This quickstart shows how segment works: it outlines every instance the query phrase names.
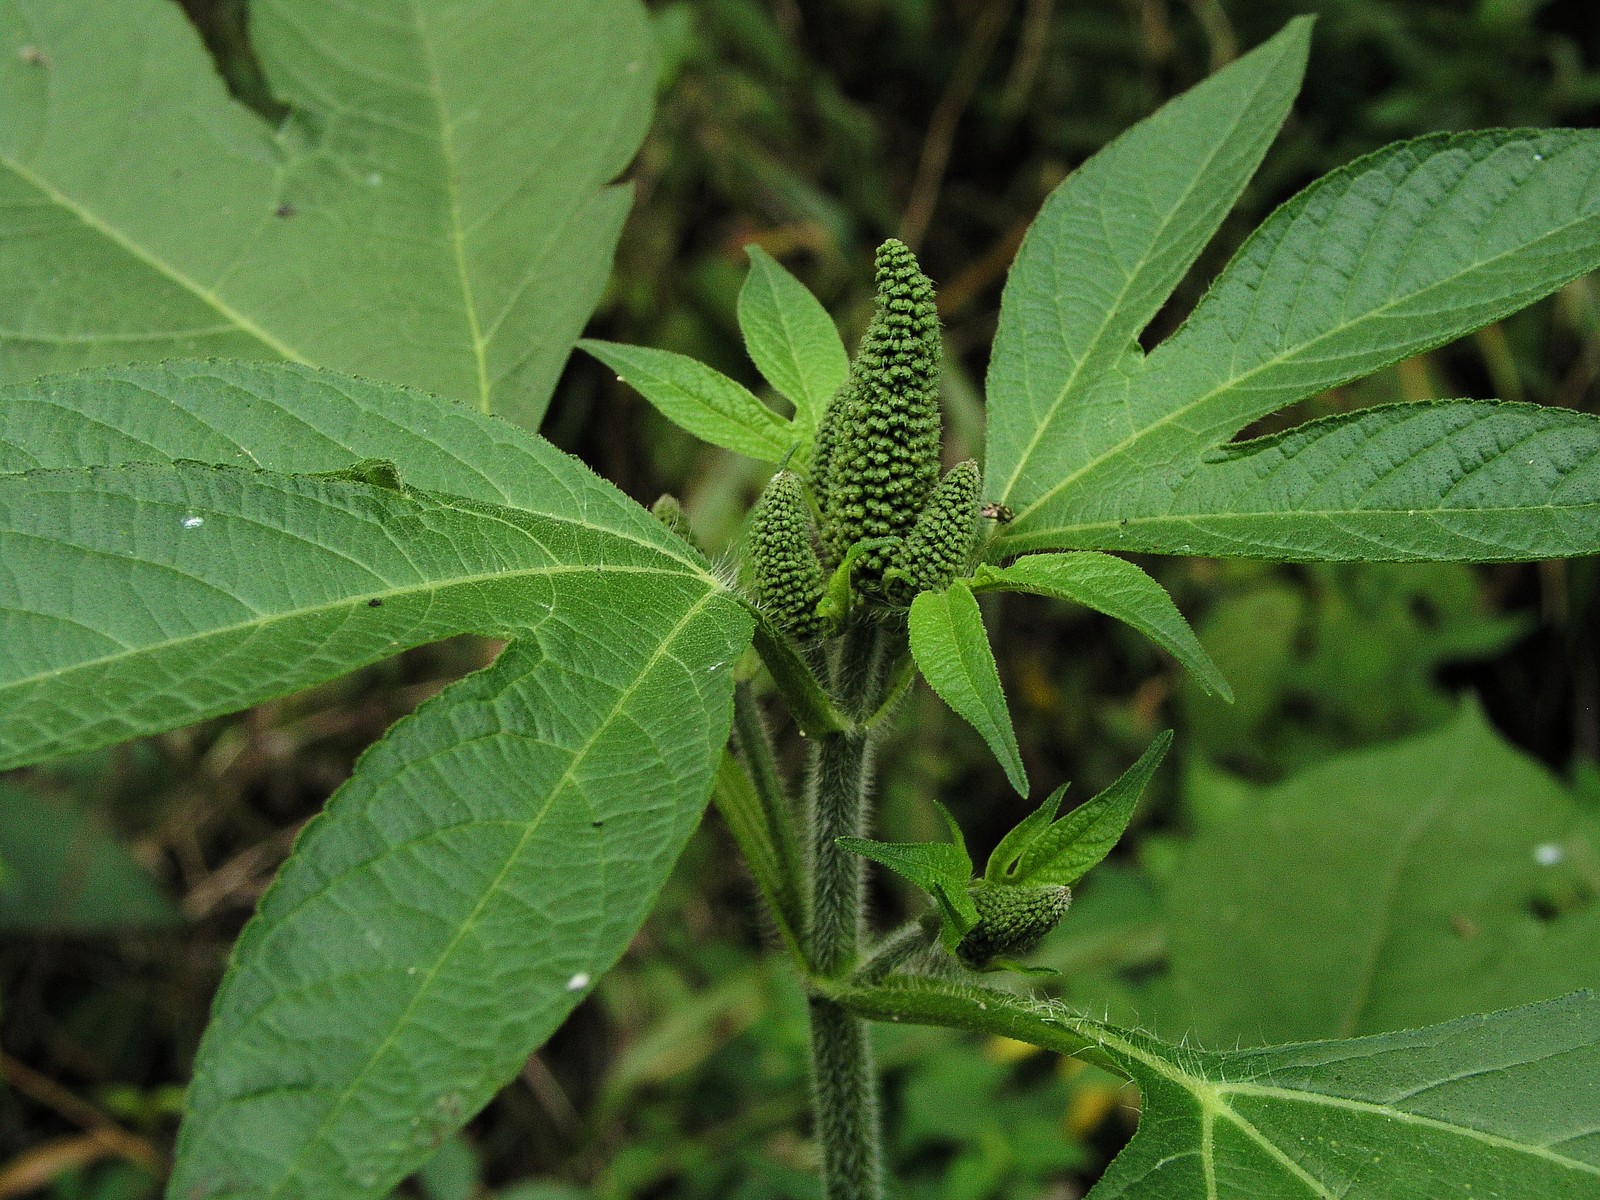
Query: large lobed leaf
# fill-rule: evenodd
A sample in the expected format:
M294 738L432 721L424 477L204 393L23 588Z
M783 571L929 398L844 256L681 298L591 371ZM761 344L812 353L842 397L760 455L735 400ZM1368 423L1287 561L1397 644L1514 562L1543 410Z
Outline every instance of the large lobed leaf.
M327 679L412 646L460 632L503 634L538 626L555 602L554 581L563 575L626 575L644 596L657 581L694 577L703 589L720 589L697 557L608 484L545 442L496 419L414 393L281 364L181 364L101 370L5 389L0 466L45 468L0 475L0 640L9 647L0 671L0 765L19 765L194 721ZM458 495L402 491L339 479L283 476L285 466L332 471L375 456L394 462L403 481L440 487ZM178 453L273 469L154 463Z
M1375 409L1219 451L1240 429L1288 404L1438 345L1519 309L1600 263L1600 132L1570 130L1502 130L1426 137L1388 147L1323 178L1274 213L1244 245L1179 331L1145 358L1134 341L1236 195L1244 176L1217 174L1218 162L1253 168L1282 111L1241 105L1237 124L1220 121L1215 100L1247 85L1266 97L1290 43L1290 30L1119 138L1061 187L1031 231L1007 288L990 379L990 477L1016 515L988 547L996 561L1035 548L1098 548L1296 559L1523 559L1589 553L1600 543L1600 418L1570 412L1467 401Z
M315 0L261 0L251 6L251 41L288 116L277 130L229 97L195 31L169 0L0 0L0 313L0 378L11 380L98 363L205 354L311 363L411 384L536 425L572 343L598 300L630 198L627 188L608 186L639 145L649 119L654 74L645 15L635 0L510 0L328 4Z
M749 641L750 618L696 555L623 495L532 434L443 400L281 363L109 368L8 389L0 413L0 637L5 645L0 751L8 763L25 762L226 711L455 631L483 631L514 639L494 665L445 691L373 749L303 839L239 945L196 1067L173 1196L381 1196L506 1081L627 945L702 809L728 731L733 661ZM205 455L212 463L169 461L177 453ZM287 465L341 474L289 475Z
M559 586L549 621L510 645L493 666L442 692L362 757L355 774L306 833L239 944L199 1055L170 1195L299 1198L383 1196L511 1077L627 946L696 821L727 733L733 661L743 648L748 628L732 599L683 581L643 596L629 579L570 577Z
M1197 257L1261 162L1301 83L1312 23L1300 17L1270 41L1166 105L1089 159L1052 193L1028 232L1007 280L988 378L987 480L997 499L1012 503L1041 495L1060 474L1063 446L1080 436L1084 395L1137 346L1135 340Z
M849 991L840 998L859 1011L885 1019L922 1021L1004 1035L1057 1051L1093 1058L1130 1076L1140 1085L1141 1119L1135 1136L1090 1193L1091 1200L1222 1200L1232 1197L1404 1200L1496 1196L1579 1200L1600 1196L1600 1092L1591 1085L1600 1065L1600 998L1589 992L1425 1028L1362 1038L1219 1053L1172 1045L1082 1017L1062 1005L1024 1000L997 992L910 980L899 986Z
M1179 856L1167 888L1166 909L1171 970L1179 1009L1161 1027L1188 1030L1204 1044L1250 1044L1379 1032L1504 1007L1600 984L1599 822L1548 771L1501 740L1473 706L1442 729L1396 744L1336 757L1268 789L1247 789L1232 813L1207 824Z

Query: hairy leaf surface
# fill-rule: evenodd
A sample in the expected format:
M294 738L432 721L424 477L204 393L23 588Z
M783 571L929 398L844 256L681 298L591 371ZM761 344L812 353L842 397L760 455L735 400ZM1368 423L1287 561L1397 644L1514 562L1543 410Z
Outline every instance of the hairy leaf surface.
M715 580L644 541L559 517L356 483L195 464L151 464L0 475L0 642L8 647L0 673L0 766L19 765L182 725L309 685L417 645L462 632L503 635L540 626L560 601L559 580L627 576L643 601L662 585L685 580L701 592L721 591Z
M1295 559L1510 559L1588 553L1600 542L1600 507L1595 501L1595 419L1520 407L1496 415L1484 403L1427 405L1413 415L1391 408L1336 419L1216 455L1215 449L1244 426L1294 401L1465 334L1536 300L1600 263L1600 135L1590 130L1520 130L1431 136L1389 147L1319 180L1273 214L1243 247L1178 333L1143 360L1128 358L1105 372L1040 446L1038 471L1002 497L1016 512L990 547L995 558L1044 547L1141 548L1159 552L1257 555ZM1559 444L1570 433L1581 443L1575 454Z
M654 72L644 11L632 0L499 0L470 4L381 0L348 6L309 0L265 0L251 5L251 42L288 117L276 128L229 97L195 31L167 0L2 0L0 25L0 377L10 380L97 363L204 355L300 361L410 384L536 425L572 343L597 302L631 196L609 184L636 150L649 120Z
M548 615L510 644L494 665L445 690L364 755L354 775L305 834L241 940L199 1054L170 1195L265 1198L379 1197L427 1157L510 1078L627 946L698 818L725 740L730 715L732 664L748 640L748 620L734 599L683 576L641 587L635 577L594 570L550 580Z
M1 536L19 547L6 563L39 560L33 571L0 573L15 653L6 656L0 692L20 699L5 705L0 746L6 762L33 760L197 719L336 675L410 645L467 629L503 634L538 621L539 562L554 571L606 566L708 577L698 556L581 463L507 422L397 386L365 382L289 364L176 363L100 369L0 389L0 469L44 474L0 476L0 493L15 499ZM374 457L394 463L403 484L519 511L486 517L471 504L330 480L294 480L244 471L210 472L192 464L167 474L149 465L99 474L48 469L150 464L179 457L283 471L333 472ZM419 521L433 528L416 549L396 543L395 534ZM237 507L229 521L194 507L207 496ZM469 544L486 579L474 582L459 572ZM261 522L242 520L243 505L273 509ZM286 649L283 662L264 656L270 646ZM472 531L458 547L451 529ZM150 561L126 558L139 545ZM372 573L393 570L391 583Z

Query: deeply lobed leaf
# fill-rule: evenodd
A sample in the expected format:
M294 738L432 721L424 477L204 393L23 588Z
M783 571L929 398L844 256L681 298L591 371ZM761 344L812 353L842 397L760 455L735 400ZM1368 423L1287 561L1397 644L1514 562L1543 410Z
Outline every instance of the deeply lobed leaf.
M306 832L238 944L198 1058L170 1194L265 1198L382 1197L508 1081L627 946L698 818L727 734L733 662L748 640L748 619L733 598L681 577L641 593L634 578L591 572L566 574L553 584L548 618L509 646L493 666L445 690L363 756L355 773Z
M652 106L652 47L643 9L631 0L497 0L469 5L376 0L356 5L270 0L251 5L251 39L274 93L291 111L277 130L230 98L199 38L176 4L155 0L4 0L0 81L0 311L7 313L0 378L11 380L97 363L205 354L313 363L411 384L537 425L571 345L599 298L631 193L609 185L640 144Z

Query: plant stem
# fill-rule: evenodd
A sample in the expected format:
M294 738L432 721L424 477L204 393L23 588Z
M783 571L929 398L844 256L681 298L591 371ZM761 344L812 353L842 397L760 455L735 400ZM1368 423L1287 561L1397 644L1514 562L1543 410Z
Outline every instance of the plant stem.
M808 794L811 890L807 947L815 974L835 980L853 969L858 959L863 916L864 860L836 845L837 837L863 834L873 732L860 718L875 711L882 699L886 640L879 626L862 623L849 629L840 640L834 660L833 700L856 727L826 734L815 743ZM881 1189L881 1147L876 1078L866 1022L826 997L814 996L810 1004L812 1061L817 1128L822 1143L824 1191L829 1200L879 1200Z

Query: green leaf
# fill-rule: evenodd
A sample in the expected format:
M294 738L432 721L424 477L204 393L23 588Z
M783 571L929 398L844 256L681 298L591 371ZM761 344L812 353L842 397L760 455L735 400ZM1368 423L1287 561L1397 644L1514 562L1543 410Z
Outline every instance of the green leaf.
M795 421L808 428L815 428L825 408L848 374L849 358L834 322L812 292L757 245L746 246L752 265L738 296L738 318L748 352L768 382L795 405Z
M569 455L505 421L403 387L375 383L285 363L177 362L93 369L0 388L0 409L8 417L0 433L0 472L189 460L254 467L281 473L333 474L354 470L362 460L387 462L408 487L510 507L596 528L657 547L687 563L698 561L653 518Z
M417 386L536 426L572 344L599 299L631 190L607 185L629 162L647 126L652 102L652 48L643 9L631 0L572 5L560 0L493 0L465 10L393 0L350 6L291 0L251 5L251 44L289 118L276 128L231 99L199 38L176 4L147 0L5 0L7 38L0 66L0 277L6 280L2 375L11 380L96 363L202 355L301 361Z
M1198 1038L1207 1044L1344 1036L1401 1028L1539 999L1600 983L1600 826L1545 769L1505 744L1470 705L1446 728L1387 747L1344 755L1249 796L1248 803L1208 824L1179 859L1166 894L1172 969Z
M1140 796L1174 740L1171 731L1163 731L1132 766L1109 787L1039 833L1018 855L1014 871L1005 872L1005 882L1021 886L1072 885L1105 859L1125 831ZM1064 788L1053 797L1058 807Z
M932 894L941 882L960 884L964 889L972 874L971 861L961 847L947 843L885 843L858 837L848 836L837 839L839 846L889 868L918 887Z
M45 794L0 783L0 861L6 865L0 876L0 929L39 931L48 930L81 934L180 924L179 912L150 875L93 812Z
M1300 17L1273 38L1128 130L1072 173L1049 197L1024 240L1007 282L988 377L987 477L998 501L1031 500L1055 481L1066 446L1083 436L1082 397L1127 355L1138 361L1136 340L1214 233L1262 159L1301 86L1312 22Z
M1134 564L1114 556L1092 553L1027 555L1004 567L979 565L972 585L975 593L996 590L1029 592L1078 603L1128 624L1165 649L1192 672L1204 690L1232 701L1231 688L1163 587Z
M1529 560L1591 553L1600 542L1600 419L1591 414L1508 402L1459 400L1388 405L1318 420L1281 434L1229 446L1189 469L1150 506L1126 501L1114 519L1108 514L1057 529L1062 544L1111 545L1127 550L1296 560L1481 561Z
M921 592L913 601L909 616L910 647L918 667L934 691L957 713L977 729L1006 772L1007 778L1020 795L1028 795L1027 779L1003 695L999 675L975 596L963 581L957 581L945 592Z
M12 505L0 522L7 560L34 564L30 573L0 582L0 627L18 651L0 665L0 761L30 761L181 724L319 681L413 645L476 626L505 634L539 620L540 560L557 575L587 562L606 571L699 575L715 587L702 562L638 507L573 459L503 421L395 386L366 383L286 364L187 364L102 369L0 389L7 422L0 440L0 469L87 467L190 457L282 470L338 471L366 458L390 461L413 492L188 466L167 473L147 464L118 471L0 475L0 494ZM415 549L393 539L418 519L435 526ZM486 579L473 581L463 555L475 558ZM424 488L452 492L466 501L421 495ZM460 603L433 604L453 592ZM265 519L244 519L254 505ZM473 530L459 545L453 531Z
M1178 332L1136 368L1112 375L1074 407L1072 435L1053 438L1046 483L1011 495L1015 518L990 546L996 556L1045 547L1139 545L1174 553L1251 553L1251 546L1205 536L1207 508L1219 495L1190 480L1206 473L1209 452L1250 422L1304 397L1451 340L1523 307L1600 264L1600 132L1521 130L1432 136L1391 146L1327 176L1284 205L1251 237ZM1518 454L1509 442L1461 428L1461 418L1485 416L1484 408L1425 408L1400 463L1404 482L1388 489L1389 460L1335 460L1335 446L1384 437L1395 428L1397 412L1350 418L1246 448L1239 466L1222 463L1219 473L1238 486L1260 465L1259 494L1224 489L1225 505L1277 515L1311 507L1302 532L1287 518L1267 523L1270 546L1253 552L1311 558L1434 557L1509 558L1590 551L1595 543L1593 456ZM1306 466L1340 467L1340 481L1318 493L1298 471L1273 479L1279 446L1301 454L1333 434ZM1120 521L1176 517L1158 536L1125 540ZM1459 437L1467 459L1457 468L1427 454L1432 445ZM1369 523L1359 516L1366 494L1407 502ZM1490 486L1531 461L1535 470L1504 495ZM1403 510L1412 524L1442 527L1440 535L1394 533ZM1564 427L1554 417L1528 435ZM1547 419L1513 411L1511 422ZM1443 511L1438 520L1416 521L1430 509ZM1340 529L1351 503L1359 513Z
M1088 1195L1090 1200L1178 1200L1240 1196L1405 1200L1478 1196L1600 1198L1600 1091L1600 999L1590 992L1417 1030L1362 1038L1218 1053L1163 1042L1082 1017L1060 1003L1032 1001L992 990L897 980L894 986L839 990L840 1001L866 1015L998 1034L1111 1066L1133 1078L1140 1087L1140 1123L1135 1136Z
M778 416L744 386L689 356L657 349L584 339L577 345L607 365L671 421L705 441L762 461L779 463L796 443L797 435L793 424Z
M992 852L985 866L984 879L990 882L1002 882L1014 873L1020 856L1054 821L1070 784L1064 783L1058 788L1036 809L1005 834Z
M628 503L597 486L587 489L596 518L527 513L461 499L334 481L183 463L0 474L0 551L9 569L0 581L0 641L9 647L0 670L0 765L21 765L181 725L300 688L416 645L464 631L504 635L552 620L575 577L620 578L631 582L641 603L661 601L683 582L694 596L723 588L705 569L674 557L669 536L642 514L639 530L607 529L606 506ZM580 511L579 492L555 507Z
M684 577L642 586L638 576L586 569L553 582L553 604L492 665L428 701L362 757L354 774L307 830L238 944L199 1053L171 1188L174 1195L381 1197L505 1084L626 948L696 822L724 747L731 709L732 663L748 640L748 620L732 597Z
M889 868L929 894L937 903L944 917L943 941L951 951L961 938L979 922L979 916L969 890L973 867L962 832L947 808L934 801L952 837L951 843L885 843L849 835L835 840L841 847Z

